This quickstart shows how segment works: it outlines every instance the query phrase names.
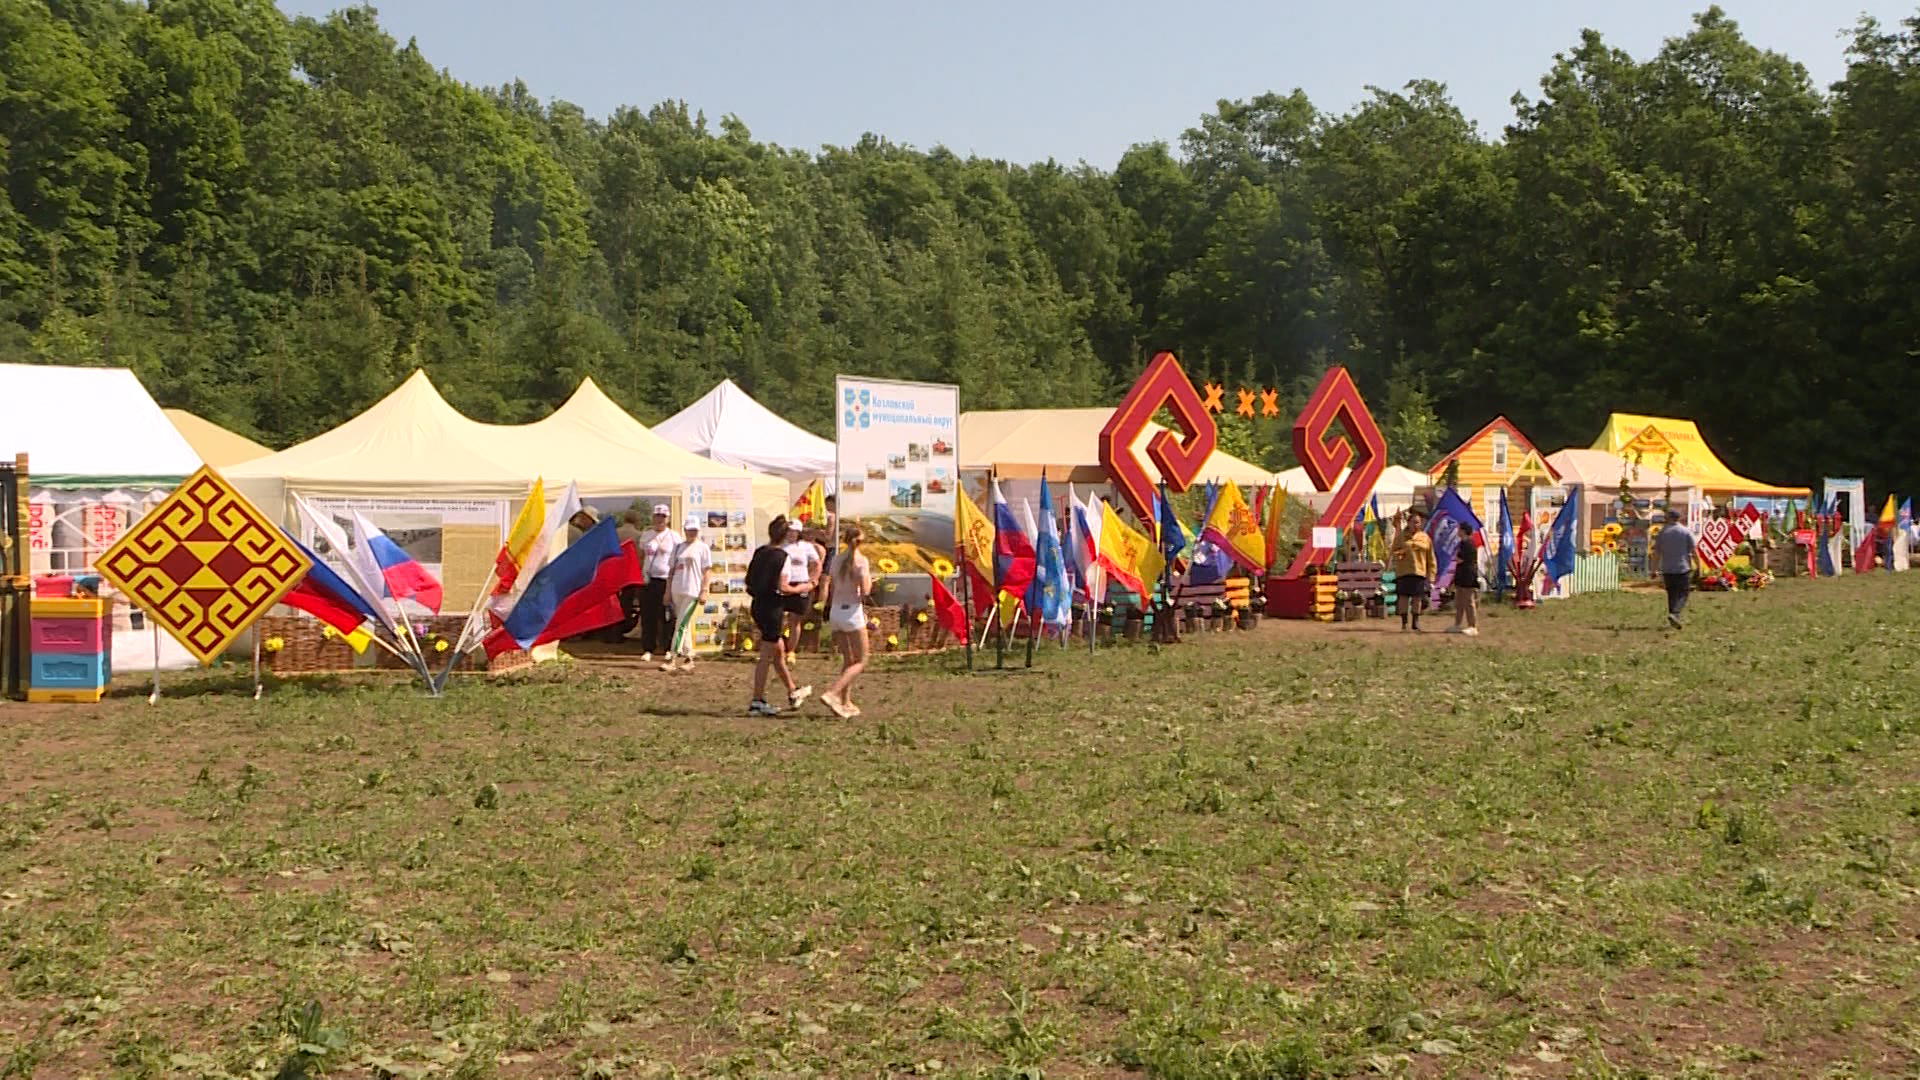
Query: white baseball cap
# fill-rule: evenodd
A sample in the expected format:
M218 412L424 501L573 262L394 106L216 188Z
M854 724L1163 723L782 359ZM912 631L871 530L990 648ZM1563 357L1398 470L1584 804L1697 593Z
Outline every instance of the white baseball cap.
M689 514L685 519L682 527L687 530L699 530L702 524L698 517Z
M652 514L658 516L666 516L669 512L669 505L662 503L657 503L652 506Z

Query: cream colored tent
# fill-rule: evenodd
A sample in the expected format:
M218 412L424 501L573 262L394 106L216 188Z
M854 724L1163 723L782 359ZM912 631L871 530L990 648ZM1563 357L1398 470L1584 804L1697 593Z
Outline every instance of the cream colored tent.
M713 462L663 441L609 400L589 379L556 413L532 425L508 426L483 424L463 416L443 399L423 372L417 371L397 389L364 412L329 431L279 453L233 467L224 474L271 515L285 516L288 491L319 499L460 500L520 500L536 476L556 490L573 481L583 497L676 496L688 477L741 477L752 481L756 507L784 507L786 482Z
M205 463L220 470L273 454L272 449L185 410L163 409L167 419Z
M965 412L959 417L958 452L961 470L992 470L1002 478L1033 478L1044 468L1049 479L1082 483L1105 483L1107 479L1098 459L1098 436L1114 412L1111 408L1088 408ZM1243 487L1272 483L1272 472L1216 449L1195 478L1195 483L1230 480ZM1153 436L1164 428L1150 424L1134 442L1149 478L1157 483L1161 477L1144 449Z
M623 494L636 490L677 492L685 478L747 477L751 480L755 513L763 524L790 508L789 484L782 478L723 464L670 442L627 413L590 379L585 379L568 401L545 419L515 430L526 454L538 456L563 443L569 447L568 456L589 455L600 459L602 465L576 474L582 495ZM547 472L550 481L559 473Z
M1370 501L1377 500L1381 514L1388 515L1411 506L1418 490L1429 485L1428 476L1420 471L1397 465L1389 465L1383 471L1370 494ZM1317 492L1304 467L1297 466L1277 474L1274 483L1290 497L1319 509L1326 507L1332 498L1332 492ZM1335 480L1335 491L1345 482L1351 470L1343 468Z

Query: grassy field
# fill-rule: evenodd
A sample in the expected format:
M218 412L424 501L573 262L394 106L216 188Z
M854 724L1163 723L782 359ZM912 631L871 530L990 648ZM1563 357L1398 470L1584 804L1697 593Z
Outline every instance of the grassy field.
M1480 640L1386 633L1380 623L1272 626L1168 648L1044 654L1035 673L959 676L944 657L885 665L863 688L864 718L743 716L745 668L716 663L685 679L588 663L512 681L459 683L444 701L388 684L281 685L257 703L215 681L181 683L157 708L127 696L96 708L0 706L0 1077L560 1077L933 1075L999 1077L1920 1077L1920 574L1780 585L1762 594L1701 597L1683 634L1659 631L1660 600L1630 593L1489 616Z

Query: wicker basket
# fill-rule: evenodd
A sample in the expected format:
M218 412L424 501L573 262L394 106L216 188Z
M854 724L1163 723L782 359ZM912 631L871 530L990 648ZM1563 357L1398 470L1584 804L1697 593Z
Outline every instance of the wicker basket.
M261 653L262 666L265 671L281 676L301 674L348 671L355 667L356 655L348 644L336 634L329 635L325 626L313 617L303 614L286 615L268 614L259 620L254 629L263 643L278 640L281 648L271 649L263 646Z

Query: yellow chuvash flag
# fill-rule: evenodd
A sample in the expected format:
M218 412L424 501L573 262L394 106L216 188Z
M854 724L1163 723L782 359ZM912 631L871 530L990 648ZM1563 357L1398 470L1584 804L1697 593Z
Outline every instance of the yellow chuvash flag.
M826 525L823 480L816 478L807 487L793 505L789 514L790 518L818 527Z
M1879 524L1891 526L1897 522L1897 513L1894 495L1889 494L1879 518Z
M1279 543L1281 536L1282 519L1287 497L1286 490L1275 484L1268 502L1265 530L1265 569L1271 569L1277 557Z
M544 528L545 504L542 479L536 478L525 501L496 557L496 582L493 595L505 595L513 589L520 571L526 564L528 554Z
M957 493L955 525L956 529L955 546L956 561L968 577L973 605L978 612L990 608L995 591L993 558L995 530L991 520L979 508L964 490Z
M1244 500L1236 484L1229 480L1218 492L1202 532L1202 538L1218 547L1236 563L1250 572L1262 572L1267 565L1266 540L1258 521Z
M1109 504L1102 502L1099 546L1097 561L1120 584L1144 597L1165 568L1165 561L1153 542L1144 534L1130 527L1117 516Z

